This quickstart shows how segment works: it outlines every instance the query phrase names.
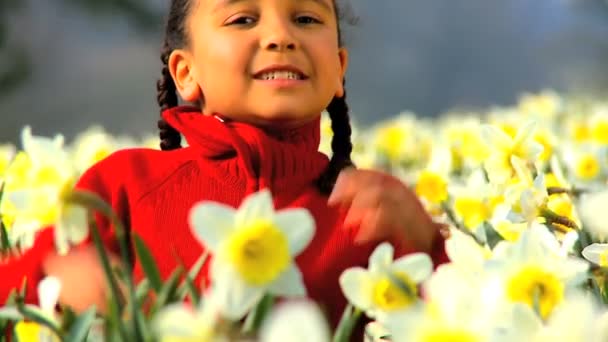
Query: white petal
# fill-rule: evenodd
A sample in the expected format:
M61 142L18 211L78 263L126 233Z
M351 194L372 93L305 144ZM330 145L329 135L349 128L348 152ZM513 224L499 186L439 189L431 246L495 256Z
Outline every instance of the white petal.
M343 293L350 303L363 310L368 310L372 305L371 291L372 281L368 272L362 268L357 267L353 268L349 268L342 273L339 279L340 285Z
M514 139L514 145L519 146L519 145L524 143L528 140L531 139L536 129L536 124L534 121L530 121L526 123L518 130L516 135Z
M506 134L503 130L491 125L483 124L480 131L482 139L488 143L492 147L502 150L506 150L510 148L512 144L512 140L510 136Z
M274 213L274 207L272 195L267 188L256 193L251 194L245 198L238 209L235 219L235 224L237 228L243 227L253 220L263 219L272 220Z
M305 297L307 292L303 282L301 272L295 265L291 265L288 269L279 276L270 286L268 290L269 292L278 296L287 297Z
M299 208L297 209L288 209L277 212L274 219L274 223L284 232L287 237L289 245L289 251L291 256L296 256L308 246L314 235L315 231L315 223L314 219L307 209Z
M264 288L256 288L249 286L239 277L237 273L230 264L218 262L218 258L212 260L212 279L213 283L212 287L214 302L218 307L219 312L227 318L234 321L239 320L245 316L262 298L264 294Z
M192 308L188 308L182 303L174 303L165 307L158 313L154 319L154 325L155 329L161 336L184 337L191 337L196 336L196 331L195 327L197 322L195 318L195 314Z
M260 333L260 342L282 342L286 341L295 342L307 342L311 341L318 342L330 342L330 333L328 324L320 309L313 302L299 301L300 302L286 303L281 305L275 310L270 315L262 327Z
M427 254L423 253L414 253L402 257L396 260L393 264L391 268L394 271L398 271L406 273L414 282L419 283L428 278L432 272L433 268L433 264L431 258Z
M62 208L61 215L57 224L56 229L60 229L64 231L67 240L75 244L82 242L89 235L87 220L87 210L83 207L72 205L64 205Z
M46 276L38 285L38 295L39 299L40 307L46 314L52 317L55 311L55 307L58 301L61 289L61 284L59 279L55 277L51 276Z
M583 249L582 254L584 258L596 264L600 265L601 259L601 255L608 252L608 244L603 244L595 243L590 245Z
M382 272L388 268L392 264L394 255L394 249L392 245L387 242L383 242L376 247L370 256L368 268L371 273L378 273Z
M459 230L453 228L450 238L445 241L445 249L448 256L452 263L458 264L466 267L469 266L473 268L481 268L482 265L485 259L483 248L470 236L465 234Z
M223 204L212 202L202 202L197 204L190 210L189 223L193 234L202 244L213 252L217 250L220 243L226 239L235 229L234 221L235 213L235 209Z

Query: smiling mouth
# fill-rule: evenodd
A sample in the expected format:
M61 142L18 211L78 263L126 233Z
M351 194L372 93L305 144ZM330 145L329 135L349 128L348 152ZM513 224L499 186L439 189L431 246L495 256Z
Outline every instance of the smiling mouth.
M259 80L265 81L286 80L292 80L299 81L309 79L303 72L296 68L291 66L273 66L257 72L253 77L254 79Z

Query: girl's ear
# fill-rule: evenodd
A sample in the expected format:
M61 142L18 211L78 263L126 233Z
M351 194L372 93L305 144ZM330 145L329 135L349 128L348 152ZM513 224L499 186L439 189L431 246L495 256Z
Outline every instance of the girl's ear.
M168 61L168 67L175 84L176 88L180 96L184 101L194 103L200 100L201 96L201 91L194 74L193 63L192 64L193 59L191 55L187 50L177 49L172 51Z
M340 77L338 81L338 89L335 95L335 96L339 98L344 96L345 91L343 82L348 66L348 52L346 48L341 47L338 52L340 64L340 71L339 73Z

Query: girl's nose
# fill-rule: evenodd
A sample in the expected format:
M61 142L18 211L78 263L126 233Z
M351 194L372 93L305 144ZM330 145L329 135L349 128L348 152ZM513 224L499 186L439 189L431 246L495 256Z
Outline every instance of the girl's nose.
M268 21L264 27L261 39L261 48L272 51L280 51L282 52L292 50L296 50L298 44L291 30L290 23L286 20L277 18L275 19L268 19Z

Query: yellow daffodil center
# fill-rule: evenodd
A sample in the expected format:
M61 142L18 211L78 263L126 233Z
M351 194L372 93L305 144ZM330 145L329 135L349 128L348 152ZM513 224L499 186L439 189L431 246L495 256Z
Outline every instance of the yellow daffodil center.
M547 188L554 187L562 187L562 185L555 174L550 172L549 172L545 174L545 183Z
M486 203L484 202L482 198L464 197L457 197L454 204L455 211L459 216L463 218L464 225L468 228L472 229L476 227L484 221L488 219L491 214L490 209Z
M599 265L602 267L608 267L608 250L605 250L601 252L599 256Z
M591 133L590 130L587 125L586 125L582 123L575 123L572 129L572 137L575 142L583 142L587 140L591 137Z
M481 341L479 337L472 333L463 329L453 328L440 328L438 329L428 330L418 339L415 341L426 342L474 342Z
M545 162L549 160L551 158L553 151L553 147L550 140L549 136L545 133L540 133L540 132L535 135L534 140L543 146L543 150L540 156L540 160Z
M418 297L418 293L416 285L411 279L410 277L403 273L397 272L398 273L393 273L391 277L387 276L381 278L373 285L373 301L379 308L385 311L392 311L406 308L415 302Z
M255 286L261 286L273 281L289 266L290 258L288 243L287 239L283 232L279 229L271 222L259 220L254 222L244 229L239 229L227 242L226 248L228 259L236 268L238 272L248 284Z
M101 148L97 150L96 150L94 154L93 155L93 163L96 163L100 161L110 155L111 152L110 149L106 148Z
M379 141L378 142L378 147L381 153L384 153L388 159L392 161L396 161L400 159L401 149L406 139L404 131L399 127L392 126L388 126L380 131L378 134Z
M15 332L17 336L18 341L40 341L41 339L42 327L38 323L21 321L15 325Z
M418 178L415 189L416 193L420 196L423 197L432 203L437 204L447 200L448 194L447 187L447 183L445 179L439 175L431 171L425 170L427 171L422 171Z
M575 170L576 176L581 179L586 180L590 180L595 178L599 174L600 168L600 163L594 155L589 154L581 156L578 161Z
M540 316L544 319L548 317L556 306L562 301L564 294L564 285L554 274L536 266L526 266L508 280L507 287L507 297L512 301L526 304L537 311Z
M593 140L601 144L608 144L608 119L603 119L595 124L592 128L591 131L591 136Z

